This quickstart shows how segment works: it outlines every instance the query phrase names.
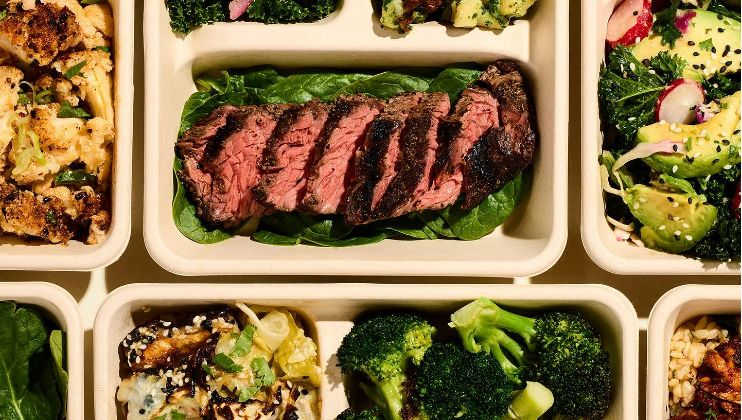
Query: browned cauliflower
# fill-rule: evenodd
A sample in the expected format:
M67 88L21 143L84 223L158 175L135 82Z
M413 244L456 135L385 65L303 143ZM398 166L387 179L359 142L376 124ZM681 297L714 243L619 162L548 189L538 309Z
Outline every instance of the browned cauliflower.
M42 92L47 91L51 91L53 95L50 99L54 102L60 103L69 102L71 106L76 107L80 105L80 98L77 92L79 92L78 88L71 83L71 81L63 77L58 77L56 78L49 74L44 74L38 78L34 84L36 89L37 96Z
M15 108L19 100L18 89L19 85L22 80L24 75L22 71L14 67L6 66L0 66L0 173L4 168L7 161L8 147L11 143L16 133L11 125L14 118Z
M88 103L92 111L93 116L104 119L113 130L114 124L114 117L111 73L113 69L113 64L109 53L99 50L86 50L66 54L53 63L52 67L57 71L63 74L82 64L82 67L78 73L71 77L71 82L80 89L80 98Z
M0 21L0 49L4 50L17 59L27 64L37 63L42 66L48 65L56 58L58 54L79 44L82 39L79 24L70 10L63 7L50 4L41 4L29 10L25 10L16 3L9 3L7 17ZM74 0L74 4L80 5Z
M60 8L66 7L73 13L82 35L82 42L86 49L91 49L97 47L108 47L113 34L112 25L113 20L110 7L106 4L100 4L88 6L83 8L78 0L42 0L42 3L56 6ZM89 11L87 10L94 6L93 10Z

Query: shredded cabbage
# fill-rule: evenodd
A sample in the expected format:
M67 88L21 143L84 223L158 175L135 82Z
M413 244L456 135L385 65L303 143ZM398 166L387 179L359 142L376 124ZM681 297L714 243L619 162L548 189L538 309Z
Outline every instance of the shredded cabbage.
M270 312L261 319L259 319L256 313L245 305L237 302L236 306L246 314L251 325L255 326L257 330L253 338L253 342L263 347L271 353L275 352L290 333L289 320L291 317L275 310Z

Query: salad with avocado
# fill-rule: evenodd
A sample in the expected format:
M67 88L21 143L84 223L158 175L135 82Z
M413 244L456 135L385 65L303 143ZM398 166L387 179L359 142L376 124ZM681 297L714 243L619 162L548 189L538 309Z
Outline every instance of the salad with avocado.
M0 341L0 383L0 418L4 420L58 420L66 418L67 411L66 407L68 380L66 369L66 350L64 333L37 312L30 308L19 306L10 301L0 302Z
M673 0L660 5L650 0L624 0L615 10L608 23L606 38L608 54L599 79L599 102L604 134L603 153L598 157L603 188L606 193L606 218L620 242L664 252L726 262L740 259L740 22L739 3L734 10L718 0Z

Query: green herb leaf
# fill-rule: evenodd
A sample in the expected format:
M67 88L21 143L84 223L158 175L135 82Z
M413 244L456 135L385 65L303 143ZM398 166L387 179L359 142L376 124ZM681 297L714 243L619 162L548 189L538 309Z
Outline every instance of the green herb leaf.
M219 366L224 370L229 373L238 373L242 371L243 367L235 363L230 357L223 353L217 353L212 359L212 363L213 363Z
M92 183L97 181L97 176L80 170L66 170L61 172L55 177L54 184L57 185L71 184L82 183Z
M92 116L81 108L76 108L71 105L69 101L65 101L61 106L61 110L57 113L59 118L89 118Z
M711 51L714 46L713 44L713 40L714 39L710 38L706 40L701 42L698 44L700 48L701 49L705 51Z
M702 85L705 91L707 98L711 100L724 98L733 94L741 89L739 77L728 77L720 73L716 72L711 77L704 81Z
M109 47L101 46L96 46L98 47L94 47L93 50L97 50L102 51L106 53L110 53L110 49Z
M708 11L719 14L725 17L738 21L740 21L740 13L730 10L726 7L718 0L711 0L707 8Z
M31 103L31 101L27 93L21 91L20 93L19 91L19 97L17 103L17 104L21 106Z
M655 19L653 23L652 30L662 37L662 45L669 45L674 49L676 40L682 36L682 32L675 26L675 22L679 5L680 5L680 0L673 0L670 6L661 12L655 13L654 17Z
M245 402L249 401L256 393L260 391L260 388L259 388L255 386L250 386L252 387L245 388L241 390L240 391L238 398L238 402L244 403Z
M51 90L43 90L39 92L38 92L35 97L37 105L38 104L48 104L54 102L54 92Z
M71 79L79 74L83 68L87 63L87 62L88 61L84 60L79 63L69 68L64 74L67 79Z
M496 192L486 198L481 204L470 210L463 210L461 201L445 209L441 210L440 214L457 238L465 240L476 240L490 233L497 227L504 222L523 200L528 190L530 182L530 170L525 170Z
M171 409L170 416L171 420L183 420L187 418L186 414L180 413L177 410L173 409L172 411Z
M253 370L255 378L255 382L258 387L269 386L273 384L276 380L275 376L267 362L264 358L260 357L253 360L251 364L251 367Z
M204 362L201 366L202 370L208 374L211 378L214 378L215 377L212 370L211 369L208 365L208 364Z
M4 20L7 16L8 12L8 10L4 8L5 9L0 10L0 21Z
M252 340L256 330L254 326L247 324L238 336L234 346L231 352L230 351L230 356L235 357L240 357L245 355L249 353L252 346Z

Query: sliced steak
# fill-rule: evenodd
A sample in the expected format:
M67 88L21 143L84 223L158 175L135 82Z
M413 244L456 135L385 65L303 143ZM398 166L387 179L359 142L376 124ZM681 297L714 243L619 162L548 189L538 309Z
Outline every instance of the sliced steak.
M261 175L259 167L267 142L277 125L281 114L292 106L286 105L264 105L244 107L232 110L226 118L225 124L218 129L209 139L205 146L199 146L200 158L195 155L186 155L184 161L184 169L179 175L193 195L199 217L208 222L229 228L236 226L253 216L261 216L267 209L255 200L252 189L258 185ZM211 134L214 123L208 131L199 126L195 129ZM193 138L193 133L187 133L189 138Z
M439 128L441 119L447 116L450 110L450 100L448 95L444 93L424 94L420 103L413 108L408 117L404 137L402 143L402 154L398 167L397 173L384 194L374 214L374 219L382 219L396 217L412 210L415 202L430 188L432 181L433 168L435 164L438 147Z
M256 198L262 203L270 208L282 211L292 211L296 209L305 195L308 175L311 166L316 144L322 132L328 117L328 106L316 99L284 112L275 131L269 140L264 157L260 165L261 169L264 173L255 192Z
M464 174L465 198L464 209L470 209L481 203L486 197L511 180L532 162L536 143L535 124L535 110L528 97L517 64L507 60L499 60L489 67L477 82L491 91L497 100L501 127L490 129L477 143L466 158L466 168Z
M415 209L442 209L454 203L463 191L463 171L465 159L481 136L490 128L499 125L497 103L492 94L486 90L479 87L471 87L463 91L452 115L442 122L443 130L441 150L436 163L436 175L431 189L423 194L415 204Z
M201 160L208 144L227 123L227 117L232 113L239 110L241 108L230 105L223 105L213 111L208 115L198 120L190 129L186 131L176 143L176 147L181 156L187 159L192 158L197 160Z
M316 147L314 160L307 184L307 192L300 206L303 211L313 214L330 214L344 211L346 195L355 172L355 159L357 151L366 138L370 125L383 108L384 102L361 95L353 96L341 97L332 105L325 129Z
M356 225L372 222L372 213L397 172L397 161L400 154L400 140L408 115L414 106L419 103L423 95L419 92L405 92L390 99L383 112L372 122L363 146L359 149L356 161L356 175L347 196L345 219L347 223Z

